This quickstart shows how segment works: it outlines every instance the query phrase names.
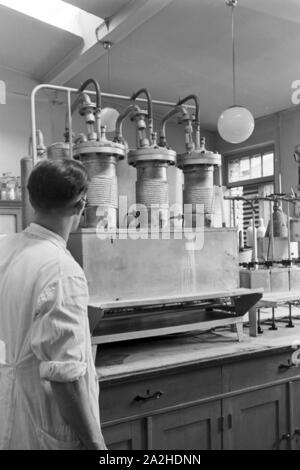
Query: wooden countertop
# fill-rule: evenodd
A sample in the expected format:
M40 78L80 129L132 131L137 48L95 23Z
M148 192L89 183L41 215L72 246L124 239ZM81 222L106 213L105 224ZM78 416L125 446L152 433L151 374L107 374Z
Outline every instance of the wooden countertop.
M284 323L278 323L278 331L270 331L265 327L264 334L254 338L248 336L248 328L244 332L244 339L241 343L236 341L236 334L226 329L213 332L197 332L190 334L173 335L162 338L156 338L109 345L101 345L98 349L96 361L97 373L100 381L123 380L150 373L160 373L168 369L195 366L207 367L222 362L228 362L254 356L274 353L281 349L285 350L300 347L300 320L294 320L295 328L289 330Z

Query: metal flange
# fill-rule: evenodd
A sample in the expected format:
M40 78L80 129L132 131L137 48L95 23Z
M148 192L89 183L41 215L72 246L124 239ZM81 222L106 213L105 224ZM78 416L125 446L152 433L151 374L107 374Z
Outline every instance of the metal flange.
M140 162L152 162L157 161L162 163L166 163L170 165L174 165L176 161L176 152L172 150L163 147L155 148L148 147L134 150L130 150L128 154L128 163L133 166L136 166Z
M208 165L221 166L221 156L219 153L215 153L207 151L206 152L198 151L194 150L194 151L181 154L177 156L177 167L181 169L187 166L192 165Z
M82 142L74 145L73 149L73 153L74 157L86 154L88 155L92 153L116 156L120 160L124 159L126 154L126 148L123 144L106 140L102 142L96 141L92 141Z

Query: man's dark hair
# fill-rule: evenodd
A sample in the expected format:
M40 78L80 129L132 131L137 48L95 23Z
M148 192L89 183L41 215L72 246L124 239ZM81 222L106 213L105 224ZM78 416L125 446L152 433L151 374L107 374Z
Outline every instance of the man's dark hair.
M88 187L88 175L83 165L77 161L66 159L58 160L44 160L40 162L35 166L30 175L27 186L32 204L34 208L42 210L47 210L63 208L67 206L81 194L86 192Z

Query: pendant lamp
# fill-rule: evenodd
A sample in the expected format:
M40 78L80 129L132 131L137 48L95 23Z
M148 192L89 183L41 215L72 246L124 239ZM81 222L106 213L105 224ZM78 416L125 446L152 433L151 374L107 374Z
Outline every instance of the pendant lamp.
M235 40L234 17L234 9L237 4L237 0L226 0L226 5L232 7L232 54L233 76L233 105L225 110L219 117L217 126L220 136L226 141L235 144L243 142L249 138L253 132L255 124L254 119L250 111L244 107L236 104L236 84L235 61Z

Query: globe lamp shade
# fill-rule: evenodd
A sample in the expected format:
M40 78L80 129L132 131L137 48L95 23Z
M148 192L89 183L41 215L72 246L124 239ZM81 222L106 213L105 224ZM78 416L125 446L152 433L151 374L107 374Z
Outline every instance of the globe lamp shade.
M217 128L220 135L225 141L235 144L243 142L249 138L253 132L255 126L254 119L250 111L244 107L238 106L233 106L226 109L220 116L218 122Z
M101 117L101 124L102 126L106 126L106 131L108 132L112 132L115 130L116 126L116 122L119 115L119 113L116 109L107 107L102 109L100 117Z

